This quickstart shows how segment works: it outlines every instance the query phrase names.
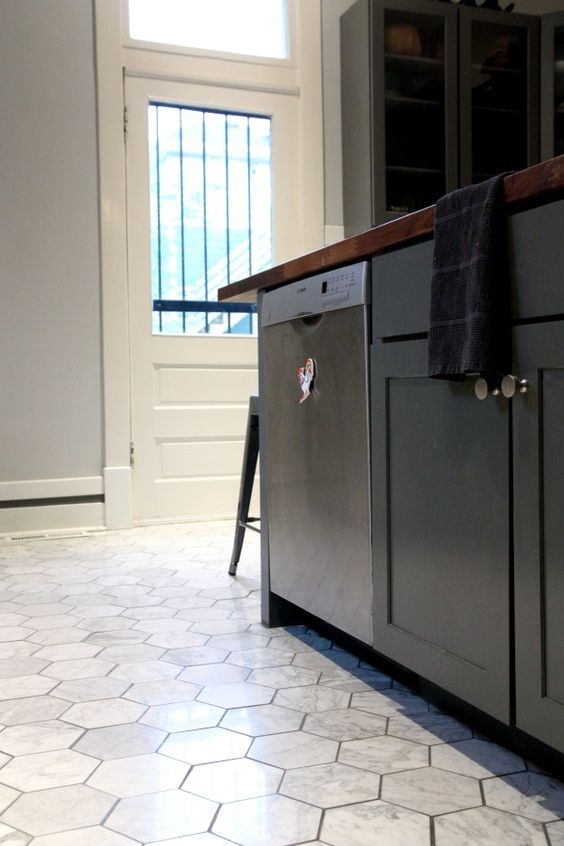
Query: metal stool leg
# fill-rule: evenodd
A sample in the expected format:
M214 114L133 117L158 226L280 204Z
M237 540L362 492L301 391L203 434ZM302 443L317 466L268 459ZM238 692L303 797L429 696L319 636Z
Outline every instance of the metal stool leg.
M249 518L249 509L259 451L259 430L258 397L254 396L250 397L245 443L239 498L237 510L236 525L232 555L228 573L232 576L236 575L246 529L259 530L251 524L258 518Z

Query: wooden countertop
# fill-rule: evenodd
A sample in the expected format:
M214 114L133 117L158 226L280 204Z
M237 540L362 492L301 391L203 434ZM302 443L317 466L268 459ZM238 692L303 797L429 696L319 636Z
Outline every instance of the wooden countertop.
M369 258L387 249L432 236L434 226L434 205L376 227L254 275L248 278L219 289L218 300L227 301L254 302L259 290L273 288L328 269ZM504 199L509 208L524 205L534 205L538 202L560 194L564 197L564 154L506 177L504 183Z

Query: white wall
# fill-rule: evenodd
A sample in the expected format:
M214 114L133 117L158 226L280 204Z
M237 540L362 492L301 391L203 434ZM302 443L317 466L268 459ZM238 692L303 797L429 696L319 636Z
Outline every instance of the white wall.
M131 476L129 464L129 358L123 129L122 64L134 75L142 62L139 51L122 49L120 22L121 0L0 0L0 55L2 131L0 135L0 357L0 534L104 525L117 529L131 521ZM298 6L297 59L286 69L282 87L300 95L299 130L303 251L319 247L323 236L320 64L318 2ZM163 79L183 78L181 57L148 51L149 64L141 73ZM71 505L60 501L105 495L105 503ZM201 58L195 77L206 77L209 62ZM260 81L277 86L277 78Z
M101 343L96 122L92 0L2 0L0 35L0 112L3 116L0 137L0 183L2 187L0 224L1 286L0 327L0 393L2 408L0 419L0 497L1 501L90 494L101 491L102 449ZM0 509L0 532L11 526L7 509Z

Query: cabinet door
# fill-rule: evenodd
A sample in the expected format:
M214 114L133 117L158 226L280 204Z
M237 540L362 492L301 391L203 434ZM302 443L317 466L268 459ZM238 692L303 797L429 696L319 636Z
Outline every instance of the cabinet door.
M373 491L374 649L501 720L510 720L509 668L510 662L509 424L508 401L500 397L481 402L475 398L471 380L457 382L429 379L426 375L427 358L426 339L374 344L371 349Z
M538 161L538 20L530 15L503 14L493 11L462 8L460 14L460 82L461 186L476 183L502 172L520 170Z
M425 0L391 0L380 2L373 1L372 6L371 34L372 56L374 222L378 223L433 204L442 195L456 187L458 182L456 151L458 146L456 111L457 86L456 39L456 10L436 4L433 10Z
M345 232L348 236L433 203L443 194L458 187L457 54L457 9L447 4L429 4L428 0L358 0L340 18L342 143L343 159L343 200Z
M564 13L560 12L552 15L546 15L541 18L541 158L545 160L564 153Z
M515 332L515 371L530 382L528 393L513 398L514 440L515 572L516 691L516 726L564 753L564 538L562 509L564 501L564 451L562 443L564 431L564 322L517 326Z

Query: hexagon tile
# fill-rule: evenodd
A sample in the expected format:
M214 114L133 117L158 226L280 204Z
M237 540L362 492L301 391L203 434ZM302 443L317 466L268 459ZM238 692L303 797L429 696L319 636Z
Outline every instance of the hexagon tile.
M227 575L233 537L232 522L147 527L17 543L0 542L0 843L10 846L395 846L564 846L564 783L489 740L313 631L298 626L268 630L260 624L258 537L246 537L236 580Z

